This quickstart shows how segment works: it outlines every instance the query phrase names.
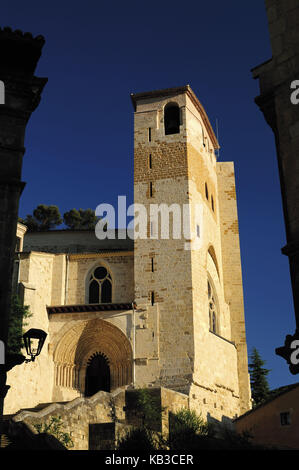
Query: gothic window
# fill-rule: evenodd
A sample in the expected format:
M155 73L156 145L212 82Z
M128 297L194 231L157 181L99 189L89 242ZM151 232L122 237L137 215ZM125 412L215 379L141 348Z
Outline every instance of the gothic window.
M217 328L217 310L216 299L214 291L210 282L208 280L208 292L209 312L209 325L210 331L214 333L218 333Z
M104 266L99 266L94 269L90 276L89 283L89 304L96 303L112 303L112 280L110 274Z
M176 134L180 132L180 109L178 105L173 103L169 103L169 104L165 106L164 113L164 117L165 135Z

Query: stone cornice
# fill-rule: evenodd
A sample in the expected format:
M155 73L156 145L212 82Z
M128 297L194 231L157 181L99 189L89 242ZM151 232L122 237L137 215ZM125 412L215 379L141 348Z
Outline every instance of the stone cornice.
M126 256L133 256L135 252L131 251L123 251L119 250L121 251L106 251L91 253L86 253L70 254L69 257L70 260L82 259L97 258L113 257Z

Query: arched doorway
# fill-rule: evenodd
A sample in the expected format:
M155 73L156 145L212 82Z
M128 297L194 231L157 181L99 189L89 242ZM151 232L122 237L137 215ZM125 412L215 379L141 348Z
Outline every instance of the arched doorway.
M106 357L102 353L97 353L90 358L87 364L85 380L85 396L89 397L101 390L103 391L110 392L110 370L109 363Z
M96 388L95 394L99 389L112 391L119 387L132 383L132 371L133 359L132 348L129 340L121 330L107 321L100 319L93 319L75 322L70 322L66 327L61 330L53 355L55 367L54 372L54 376L56 391L60 393L59 388L64 387L78 390L82 395L86 395L86 374L90 383L95 383L95 386L88 386L88 393L91 395ZM97 371L101 370L101 375L106 378L104 382L106 385L97 382ZM96 359L91 363L93 358L101 355L104 359ZM109 375L109 390L107 383ZM94 380L89 378L94 375Z

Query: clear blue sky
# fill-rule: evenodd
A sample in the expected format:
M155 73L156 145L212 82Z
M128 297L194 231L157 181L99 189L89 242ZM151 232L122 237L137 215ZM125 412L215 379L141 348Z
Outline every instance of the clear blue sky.
M23 167L23 180L28 182L21 199L20 217L30 213L40 203L58 205L62 213L72 208L94 208L102 202L116 204L118 195L127 195L129 204L133 202L133 112L129 93L190 84L205 108L214 128L216 117L219 123L220 161L235 161L243 273L247 338L249 350L256 346L272 371L269 376L270 387L275 387L299 381L299 376L291 376L284 360L275 355L274 349L283 344L285 335L295 330L288 261L279 250L286 243L274 139L254 101L258 91L258 83L252 79L250 69L272 57L263 0L242 1L238 0L208 2L199 0L183 2L165 0L147 2L135 1L59 1L10 0L1 5L1 25L45 35L46 41L36 75L49 77L39 107L30 120L26 136L26 151Z

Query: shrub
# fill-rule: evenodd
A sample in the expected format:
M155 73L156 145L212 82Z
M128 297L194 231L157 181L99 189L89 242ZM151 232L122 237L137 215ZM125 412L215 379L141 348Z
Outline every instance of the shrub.
M73 441L69 433L64 432L61 428L63 424L61 416L52 416L49 422L50 423L39 423L34 425L34 427L37 431L39 433L47 433L52 435L66 447L69 448L73 447L74 445Z

